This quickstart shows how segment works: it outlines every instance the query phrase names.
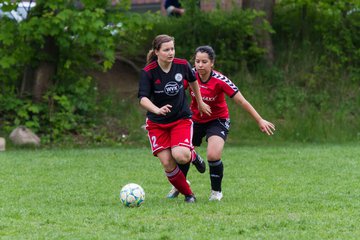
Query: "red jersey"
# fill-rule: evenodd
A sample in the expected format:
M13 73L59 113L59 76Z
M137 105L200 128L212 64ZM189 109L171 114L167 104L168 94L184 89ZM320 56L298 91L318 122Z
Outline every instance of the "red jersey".
M201 94L203 101L211 107L212 114L209 116L204 113L201 117L199 112L197 103L194 92L189 87L190 94L192 99L190 108L193 114L192 118L194 122L205 123L219 118L224 119L229 118L229 112L225 97L225 94L230 97L232 97L239 91L236 85L229 79L227 77L216 71L211 72L209 80L203 82L200 78L198 73L196 71L196 78L198 82L200 89ZM185 86L188 87L188 83L186 82Z

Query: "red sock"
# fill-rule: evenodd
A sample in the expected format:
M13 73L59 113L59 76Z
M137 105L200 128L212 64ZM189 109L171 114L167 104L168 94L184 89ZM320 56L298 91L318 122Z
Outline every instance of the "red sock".
M190 187L186 181L186 179L184 175L180 170L178 166L176 166L176 167L173 171L169 172L165 172L167 177L169 181L178 191L184 195L189 195L193 194L191 189L190 188Z

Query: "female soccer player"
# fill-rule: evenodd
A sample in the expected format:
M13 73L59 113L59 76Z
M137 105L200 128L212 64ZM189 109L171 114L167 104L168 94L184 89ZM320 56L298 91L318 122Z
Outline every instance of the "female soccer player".
M215 58L215 51L209 46L200 46L195 51L195 61L196 77L199 84L203 101L211 107L212 115L202 115L197 106L197 100L193 91L190 89L191 99L191 109L193 113L194 129L193 146L201 146L203 136L208 143L207 148L207 158L209 166L209 170L211 183L211 190L210 201L216 200L220 201L223 196L221 187L224 167L221 158L224 146L230 127L229 111L226 103L225 96L226 95L233 99L236 103L245 109L256 121L261 131L271 136L275 130L274 124L263 119L255 109L244 97L232 81L225 76L213 69ZM169 198L171 194L176 195L176 189L172 189L168 196Z
M195 152L192 143L192 126L191 113L186 98L184 86L184 80L188 82L198 103L199 114L210 115L211 113L210 107L204 103L201 97L199 87L190 65L186 60L175 58L174 38L167 35L158 35L153 41L153 45L147 56L147 64L141 73L138 96L142 107L147 110L146 128L152 149L153 155L158 157L164 169L166 175L169 181L177 190L185 196L185 202L195 202L196 199L183 173L184 169L188 169L191 161L201 173L205 172L205 163Z

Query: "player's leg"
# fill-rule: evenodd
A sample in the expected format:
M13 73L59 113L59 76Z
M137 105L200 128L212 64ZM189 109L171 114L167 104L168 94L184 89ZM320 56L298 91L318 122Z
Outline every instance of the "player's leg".
M189 164L196 156L193 151L192 140L192 119L181 119L175 123L171 131L171 149L172 155L181 170L186 177L187 173L189 169ZM168 195L169 198L176 197L176 189L172 189L175 195L172 196ZM185 201L192 201L187 196ZM205 167L205 162L204 165ZM195 197L194 198L195 201Z
M206 169L206 165L202 158L196 153L192 144L193 130L193 123L191 119L181 119L174 127L171 132L171 139L172 149L173 155L176 161L181 164L185 164L191 161L196 167L199 172L204 173Z
M211 184L211 195L209 199L210 200L221 200L222 196L222 191L221 187L222 183L224 167L221 158L222 153L225 141L220 137L215 135L212 136L208 138L207 156L209 167L210 178Z
M192 192L187 182L186 183L186 178L180 170L175 160L172 155L171 150L171 138L168 128L172 128L171 124L159 124L146 120L146 128L148 131L148 135L152 150L154 156L158 157L164 169L166 175L170 183L180 192L186 196L192 196ZM191 202L191 199L190 200L187 202ZM194 198L192 202L196 199Z
M192 143L194 147L199 147L201 145L203 137L206 135L207 124L194 123L193 126L193 130ZM195 151L195 148L194 149L193 153L195 153L195 155L192 162L200 173L204 173L206 169L206 165L204 161L200 155Z
M190 152L188 148L184 147L176 147L172 149L172 154L175 159L177 159L177 164L181 172L184 174L185 178L187 177L187 174L189 170L190 165L190 161L188 160L190 155ZM179 194L179 190L174 186L173 185L170 191L167 195L167 198L176 198ZM187 182L190 186L190 183L187 179Z
M185 177L179 168L176 162L173 157L170 149L166 149L162 151L157 153L157 155L164 169L166 175L170 183L181 193L187 197L189 196L193 197L193 193L189 185L186 181ZM194 202L195 198L194 197L193 201L188 200L190 201L188 202Z
M208 143L207 150L207 156L209 167L210 178L211 184L211 194L209 200L221 200L223 196L221 187L223 178L224 168L222 160L222 154L224 146L226 140L230 125L230 119L219 119L210 123L207 130L207 139Z
M193 126L193 133L192 140L193 146L200 146L202 141L202 139L205 135L206 133L206 129L204 126L204 124L200 124L194 123ZM178 166L185 176L186 177L189 170L191 160L184 164L180 164L178 161ZM174 187L172 187L167 196L167 198L175 198L179 195L179 191ZM195 159L197 158L195 157L202 159L198 154L196 154L196 156L191 157ZM190 186L190 181L187 180L187 181ZM187 161L187 157L185 157L185 161ZM205 165L204 161L202 160L203 164ZM182 155L183 155L183 153L179 153ZM176 150L174 147L174 151ZM185 138L186 140L186 135Z
M181 172L184 174L185 178L186 178L190 165L189 156L190 158L190 152L189 148L177 146L172 149L172 154L177 163L178 166ZM172 186L172 187L168 194L167 193L167 198L176 198L179 194L180 193L178 189L176 187ZM190 182L188 181L187 182L190 186Z

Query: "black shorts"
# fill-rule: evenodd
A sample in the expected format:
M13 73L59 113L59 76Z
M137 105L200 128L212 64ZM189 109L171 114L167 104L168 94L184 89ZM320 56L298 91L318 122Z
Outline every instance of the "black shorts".
M200 146L202 142L202 138L206 135L206 142L210 136L218 136L222 138L226 141L227 136L229 132L230 124L230 119L217 119L206 123L198 123L194 122L193 129L193 137L192 142L194 146Z

